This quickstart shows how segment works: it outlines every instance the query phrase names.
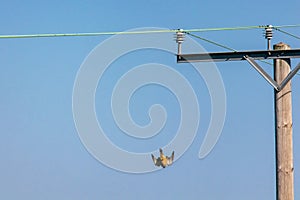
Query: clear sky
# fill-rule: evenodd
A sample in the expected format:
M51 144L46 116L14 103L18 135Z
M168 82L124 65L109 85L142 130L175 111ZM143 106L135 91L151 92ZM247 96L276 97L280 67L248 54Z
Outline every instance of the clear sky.
M80 127L74 119L74 93L86 98L84 84L77 79L85 65L93 55L97 57L96 64L100 66L108 56L127 48L131 43L143 46L140 42L149 35L129 36L130 42L126 43L126 38L110 46L98 45L111 37L107 36L16 39L0 39L0 95L0 199L158 199L217 199L230 200L275 199L274 109L273 88L246 62L230 62L211 64L204 64L199 67L211 67L218 70L221 80L226 96L226 101L220 100L226 107L226 117L219 139L210 153L201 160L198 155L200 147L209 128L211 117L223 117L217 110L212 111L214 104L211 100L210 91L205 78L198 74L196 69L188 64L177 64L173 54L162 50L145 48L121 55L110 64L96 86L94 99L95 115L107 138L121 149L150 157L145 163L135 163L140 159L133 156L126 158L119 157L94 141L97 150L92 150L85 146L81 141L86 133L80 132ZM186 29L268 25L282 25L299 24L299 0L289 0L281 3L272 1L195 1L91 1L12 1L1 1L0 14L0 34L71 33L83 32L122 31L137 28L153 27L167 29ZM266 43L261 29L254 30L206 32L196 34L238 50L266 50ZM167 146L175 137L184 120L191 128L185 129L187 137L193 137L193 130L196 135L191 146L169 145L166 149L166 155L175 150L176 160L173 165L164 169L146 173L128 173L115 169L125 163L131 166L137 166L137 170L153 170L150 153L158 154L158 148ZM293 77L293 108L295 199L300 199L300 113L300 75ZM165 71L157 74L143 73L139 79L135 76L132 80L145 81L149 83L133 92L128 101L122 98L122 94L112 92L118 82L123 87L128 89L132 82L121 82L129 72L144 64L171 70L185 79L173 77ZM144 134L152 135L152 137L142 139L129 136L125 134L121 124L129 125L117 109L115 116L110 106L115 103L119 109L127 108L137 127L135 135L145 128ZM299 40L275 31L272 43L285 42L293 48L300 48ZM153 43L157 45L174 44L173 51L176 46L172 33L155 35ZM197 104L188 103L191 108L187 115L183 115L180 107L182 102L178 97L197 98ZM109 155L114 166L108 167L97 160L97 153ZM205 50L210 52L226 50L196 39ZM153 120L160 129L151 129L148 108L159 103L165 108L153 106ZM175 87L180 94L175 94L168 86L156 84L159 78ZM300 28L283 29L299 36ZM83 89L82 93L73 92L77 82ZM271 75L273 66L260 63ZM188 42L183 42L183 53L189 53ZM300 60L292 59L292 67L296 66ZM91 77L98 76L94 71L89 71ZM199 125L195 131L192 126L196 121ZM126 134L134 134L130 126ZM191 86L193 92L189 93L186 87ZM97 49L102 50L104 54L97 54ZM112 102L111 98L115 94L116 102ZM216 126L223 126L221 119ZM85 118L89 124L93 119ZM186 80L190 83L183 85Z

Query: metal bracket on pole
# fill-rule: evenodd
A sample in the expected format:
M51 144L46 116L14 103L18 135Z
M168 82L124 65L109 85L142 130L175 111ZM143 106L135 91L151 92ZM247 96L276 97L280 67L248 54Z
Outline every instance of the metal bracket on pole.
M247 56L250 57L255 60L272 59L296 58L300 58L300 49L291 49L287 50L273 50L253 51L249 51L227 52L221 52L209 53L187 54L178 54L177 57L177 63L198 62L210 62L231 61L240 61L246 59L243 57Z
M256 63L254 59L248 56L244 56L245 60L247 60L249 64L255 68L263 77L266 80L278 91L279 87L280 87L276 81L274 81L272 77L269 77L271 76L262 69L264 68L262 68Z
M300 68L300 63L298 63L298 65L291 71L290 72L284 80L283 80L278 89L280 91L284 88L287 83L292 79L294 75L296 75L298 71Z
M267 73L256 63L254 59L248 56L244 56L244 59L260 73L263 77L268 82L276 89L274 90L281 91L286 85L293 77L298 71L300 68L300 63L291 71L290 72L283 81L279 84L275 81L274 81L272 77Z
M251 51L229 52L203 53L197 54L183 54L177 53L177 63L198 62L206 62L229 61L238 61L245 60L259 72L263 77L265 79L278 91L281 91L297 72L300 68L300 63L294 68L280 84L273 80L273 78L260 67L255 60L272 59L298 58L300 58L300 49L290 49L286 50L278 50L256 51Z

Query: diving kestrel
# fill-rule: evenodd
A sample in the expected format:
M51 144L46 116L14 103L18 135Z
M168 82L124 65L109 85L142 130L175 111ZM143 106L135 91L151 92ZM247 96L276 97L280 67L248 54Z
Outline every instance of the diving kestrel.
M171 156L170 157L166 156L163 154L163 150L162 149L158 149L160 150L160 157L159 157L156 159L153 154L151 154L152 158L153 161L156 166L162 166L164 169L166 166L170 166L173 162L174 158L174 151L173 151Z

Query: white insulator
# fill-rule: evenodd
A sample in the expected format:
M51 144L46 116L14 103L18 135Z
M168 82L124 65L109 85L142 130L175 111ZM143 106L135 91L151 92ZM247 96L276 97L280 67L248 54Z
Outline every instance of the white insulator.
M272 25L268 25L265 29L265 38L267 39L271 39L273 35L273 26Z
M176 42L178 43L182 43L183 42L185 37L185 32L184 34L183 29L178 29L178 33L177 31L175 37L176 38Z

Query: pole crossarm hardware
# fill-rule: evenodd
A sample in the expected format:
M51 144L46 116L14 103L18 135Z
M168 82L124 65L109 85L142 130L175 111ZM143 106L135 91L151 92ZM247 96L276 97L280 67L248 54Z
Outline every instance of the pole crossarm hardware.
M275 50L253 51L229 52L206 53L196 54L177 54L177 63L198 62L205 62L228 61L237 61L246 60L264 79L278 91L281 91L285 86L293 77L300 69L300 63L289 73L281 83L277 83L255 60L271 59L298 58L300 58L300 49L291 49L287 50Z
M253 58L246 56L245 57L245 58L249 63L252 66L270 83L277 91L281 91L285 86L293 77L298 71L300 68L300 63L291 71L289 73L281 83L279 84L269 75L257 64Z
M251 57L252 58L256 60L270 59L274 59L295 58L300 58L300 49L290 49L288 50L273 50L251 51L246 51L224 52L208 53L192 54L181 54L177 55L177 62L179 63L194 62L207 62L226 61L236 61L245 60L245 56Z
M278 91L278 90L280 86L277 82L273 80L273 79L269 74L264 71L262 67L260 67L256 61L252 58L248 56L244 56L244 57L248 62L248 63L256 69L263 77L264 78Z

